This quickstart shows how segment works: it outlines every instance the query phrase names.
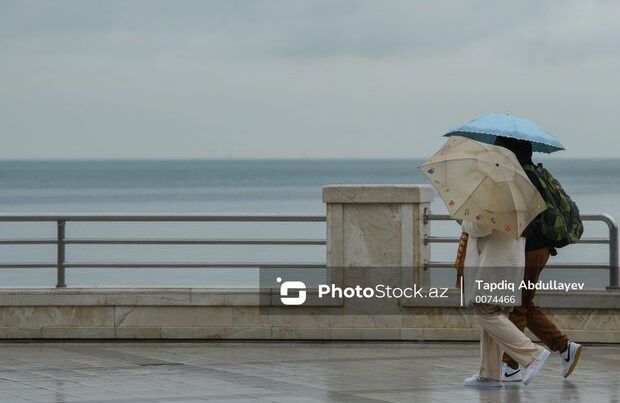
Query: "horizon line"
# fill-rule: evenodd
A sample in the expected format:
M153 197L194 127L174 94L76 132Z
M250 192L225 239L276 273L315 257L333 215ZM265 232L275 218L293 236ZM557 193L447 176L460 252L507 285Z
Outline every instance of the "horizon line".
M349 161L354 161L358 160L369 161L396 161L419 160L427 159L430 157L216 157L212 158L154 157L139 157L117 158L100 157L90 158L57 158L0 158L0 163L5 162L126 162L130 161L141 162L195 162L218 161L320 161L332 160ZM535 154L534 159L586 160L618 160L620 157L615 157L607 156L603 157L581 156L556 156L548 154Z

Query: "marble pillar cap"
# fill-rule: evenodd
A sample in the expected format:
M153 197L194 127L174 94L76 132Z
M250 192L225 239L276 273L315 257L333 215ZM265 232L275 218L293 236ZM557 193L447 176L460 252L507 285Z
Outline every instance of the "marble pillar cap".
M433 197L433 191L431 185L410 185L400 184L382 185L328 185L323 188L323 201L326 203L423 203L432 201Z

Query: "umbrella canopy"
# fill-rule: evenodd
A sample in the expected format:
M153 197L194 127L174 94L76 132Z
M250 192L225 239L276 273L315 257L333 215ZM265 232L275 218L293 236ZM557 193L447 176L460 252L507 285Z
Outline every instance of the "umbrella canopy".
M493 144L497 136L501 136L530 141L532 144L533 151L548 153L566 149L555 137L554 137L537 124L527 118L504 114L498 114L492 113L470 121L445 134L445 138L455 135L466 137L489 144Z
M546 209L545 201L531 182L512 152L503 147L477 142L458 135L450 138L442 148L419 168L428 177L446 205L451 217L487 224L497 230L517 238L534 218Z

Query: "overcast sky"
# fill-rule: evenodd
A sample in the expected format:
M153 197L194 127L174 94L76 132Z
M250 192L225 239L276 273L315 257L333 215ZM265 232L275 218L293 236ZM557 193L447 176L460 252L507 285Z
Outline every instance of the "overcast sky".
M372 1L357 0L205 1L111 1L0 1L0 158L170 158L427 157L442 144L441 134L460 123L490 111L532 117L567 146L566 157L618 156L620 141L620 1Z

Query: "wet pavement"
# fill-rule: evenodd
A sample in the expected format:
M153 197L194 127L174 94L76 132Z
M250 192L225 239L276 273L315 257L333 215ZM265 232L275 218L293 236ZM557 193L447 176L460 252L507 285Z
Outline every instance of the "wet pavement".
M137 343L0 343L0 402L185 402L228 402L232 403L287 402L309 403L318 402L478 402L620 402L620 346L599 345L585 346L580 363L569 380L562 379L559 355L553 354L538 377L528 387L512 384L498 390L477 390L462 387L462 380L475 371L478 363L478 345L474 343L389 343L359 342L297 343L275 342L238 343L233 342L177 343L141 342Z

